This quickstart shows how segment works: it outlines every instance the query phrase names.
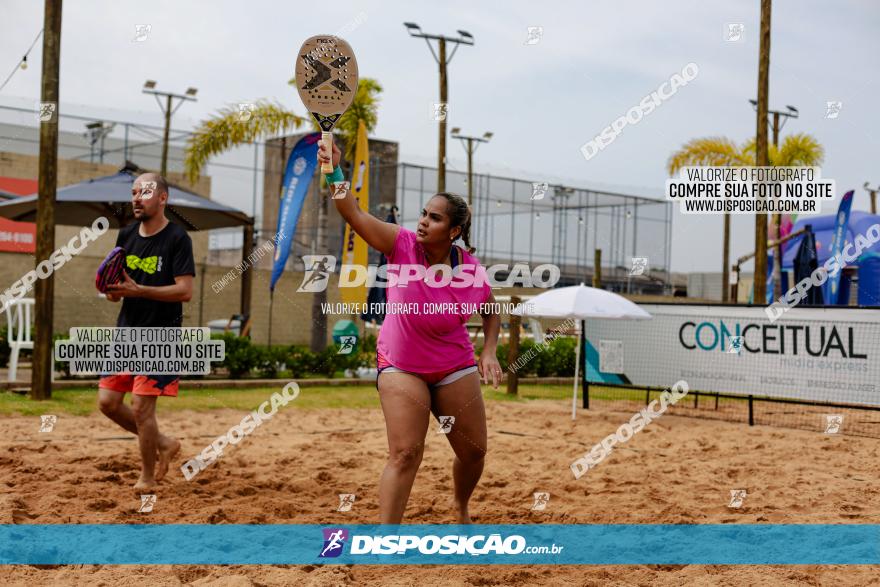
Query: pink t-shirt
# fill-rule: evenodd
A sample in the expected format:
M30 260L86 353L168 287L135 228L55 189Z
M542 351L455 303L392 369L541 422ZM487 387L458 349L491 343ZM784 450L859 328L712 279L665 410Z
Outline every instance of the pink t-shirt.
M474 364L474 349L465 325L478 306L488 300L492 292L485 271L473 255L458 247L461 266L452 270L452 279L449 284L439 287L429 286L423 279L413 278L386 289L388 308L377 342L377 350L396 368L416 373L434 373ZM425 267L426 274L430 276L424 250L413 232L401 226L392 251L387 258L389 281L393 275L404 277L408 272L390 266L408 264ZM474 283L465 287L454 287L467 281ZM435 278L436 282L442 282L442 275L438 272ZM390 311L395 307L399 312Z

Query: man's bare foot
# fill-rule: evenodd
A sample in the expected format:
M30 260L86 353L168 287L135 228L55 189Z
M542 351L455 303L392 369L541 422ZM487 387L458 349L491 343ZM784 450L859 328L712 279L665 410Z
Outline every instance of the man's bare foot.
M177 439L171 438L166 438L165 442L160 442L158 453L158 459L156 471L156 481L161 481L167 473L171 462L180 451L181 445Z
M472 524L472 521L469 515L468 509L466 506L463 508L456 504L456 509L458 513L458 519L457 524Z
M157 485L156 480L152 479L146 479L142 476L134 486L133 489L137 495L148 493L150 493L154 490Z

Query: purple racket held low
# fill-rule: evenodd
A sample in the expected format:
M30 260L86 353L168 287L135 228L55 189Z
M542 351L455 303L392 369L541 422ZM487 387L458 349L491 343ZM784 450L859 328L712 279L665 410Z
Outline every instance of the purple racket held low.
M96 286L99 292L106 293L108 286L118 283L121 279L125 257L125 250L121 247L115 247L106 257L97 270L96 279Z

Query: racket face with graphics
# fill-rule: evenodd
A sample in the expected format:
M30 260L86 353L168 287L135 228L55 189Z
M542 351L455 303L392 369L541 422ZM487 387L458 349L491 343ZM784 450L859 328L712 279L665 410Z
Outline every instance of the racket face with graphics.
M307 39L299 50L295 70L296 86L302 102L318 123L322 131L322 141L332 150L332 130L343 114L353 101L358 85L358 74L357 63L351 46L343 39L330 35L318 35ZM323 164L321 171L326 174L333 172L332 163Z
M96 286L99 292L106 293L108 286L118 283L121 279L124 268L125 254L125 250L121 247L115 247L106 257L99 266L96 276Z

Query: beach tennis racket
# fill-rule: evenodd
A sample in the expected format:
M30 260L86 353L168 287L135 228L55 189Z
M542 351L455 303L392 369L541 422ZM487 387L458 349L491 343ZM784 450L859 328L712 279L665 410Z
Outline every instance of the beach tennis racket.
M328 152L332 153L332 130L347 108L351 105L358 87L358 72L356 60L351 46L343 39L330 35L320 35L311 37L305 41L299 51L295 69L296 86L302 102L315 119L322 131L322 140L328 147ZM333 173L332 162L322 164L321 172L325 174Z
M96 276L96 286L99 292L106 293L108 286L118 283L121 280L124 269L125 255L125 250L121 247L115 247L106 257L99 266Z

